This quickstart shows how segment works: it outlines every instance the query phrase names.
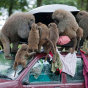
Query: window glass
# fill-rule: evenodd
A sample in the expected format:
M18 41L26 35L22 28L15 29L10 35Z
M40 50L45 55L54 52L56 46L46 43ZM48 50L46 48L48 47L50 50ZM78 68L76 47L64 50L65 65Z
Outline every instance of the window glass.
M74 77L73 77L69 75L67 75L67 82L83 82L84 81L83 70L83 62L82 58L77 58L76 68L76 72Z
M17 71L16 72L16 76L14 78L15 71L13 70L13 66L15 58L15 54L12 54L13 59L11 59L9 60L4 57L4 54L1 50L0 53L0 79L14 80L15 79L20 75L23 70L24 70L22 65L18 65ZM28 60L27 63L28 65Z
M31 68L29 75L29 82L32 83L38 82L36 83L40 82L38 83L43 82L58 82L56 81L61 82L61 75L55 75L55 73L51 72L51 62L49 57L45 63L44 59L46 58L41 58L43 59L38 60L35 65Z

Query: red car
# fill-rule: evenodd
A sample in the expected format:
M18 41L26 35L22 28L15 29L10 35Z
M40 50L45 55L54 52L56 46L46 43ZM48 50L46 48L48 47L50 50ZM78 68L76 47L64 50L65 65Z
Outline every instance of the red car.
M84 88L84 84L83 67L83 61L81 55L78 55L77 53L77 57L76 72L74 77L73 77L67 74L62 72L61 74L57 74L52 72L51 69L51 57L48 57L47 61L45 63L44 61L46 54L40 53L42 54L37 54L30 63L30 60L27 61L27 68L23 69L21 65L19 65L16 73L16 75L14 78L15 71L13 69L14 58L13 60L6 60L4 57L3 53L1 51L0 58L0 88ZM60 5L56 4L58 5L50 5L39 7L29 12L33 14L34 14L35 18L36 18L36 22L42 22L46 24L48 24L54 21L51 19L52 11L53 13L56 9L60 8L67 9L67 10L72 12L74 15L75 16L79 10L76 9L78 8L71 6L64 5ZM66 53L62 53L62 55L66 56ZM12 53L13 57L15 57L14 54L13 55Z
M44 54L40 53L42 54L37 54L34 59L30 62L28 60L27 67L28 68L23 69L21 65L18 66L18 69L15 77L14 78L15 71L13 70L13 66L14 60L7 60L4 58L2 57L5 55L1 54L0 53L1 58L0 59L0 88L84 88L84 84L83 67L83 63L81 55L77 55L77 59L76 72L74 77L69 76L71 75L67 75L67 74L62 72L61 74L56 74L52 72L51 71L51 63L50 58L49 56L46 62L44 62L44 61L46 54ZM66 53L62 53L62 55L66 55Z

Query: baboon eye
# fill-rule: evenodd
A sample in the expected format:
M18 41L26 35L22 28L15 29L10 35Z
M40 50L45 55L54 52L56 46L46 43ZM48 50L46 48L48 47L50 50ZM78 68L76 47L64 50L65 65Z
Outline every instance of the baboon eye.
M33 19L30 19L30 21L33 21Z
M81 12L80 15L83 15Z

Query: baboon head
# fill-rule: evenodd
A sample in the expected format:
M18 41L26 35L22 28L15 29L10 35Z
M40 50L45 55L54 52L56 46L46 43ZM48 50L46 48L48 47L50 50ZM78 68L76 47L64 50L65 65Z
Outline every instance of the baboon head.
M52 28L50 27L55 28L58 26L54 23L50 23L49 25L48 23L48 28Z
M78 14L76 16L76 18L78 22L84 18L86 16L88 16L88 12L84 11L82 11L78 12Z
M64 16L63 12L65 11L61 9L58 10L57 10L52 14L52 18L56 24L60 23L58 22L62 20Z
M33 23L31 27L32 31L33 30L37 29L38 31L38 25L34 23Z
M26 51L28 49L28 45L26 44L22 44L21 49L21 50Z
M36 24L39 26L43 24L40 22Z

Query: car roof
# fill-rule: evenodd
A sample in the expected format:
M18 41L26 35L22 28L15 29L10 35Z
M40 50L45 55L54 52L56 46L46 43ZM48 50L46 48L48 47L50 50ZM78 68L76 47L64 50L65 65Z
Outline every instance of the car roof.
M40 12L44 13L45 11L45 13L49 12L53 12L58 9L62 9L73 12L78 11L76 12L80 11L74 6L72 6L61 4L52 4L50 5L46 5L38 7L30 11L31 14L42 13Z

